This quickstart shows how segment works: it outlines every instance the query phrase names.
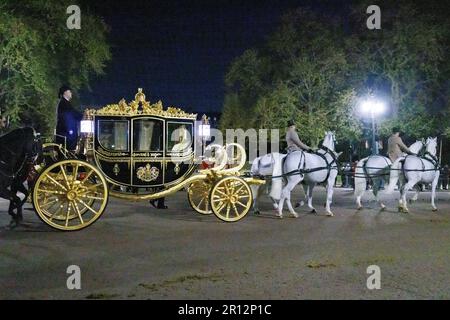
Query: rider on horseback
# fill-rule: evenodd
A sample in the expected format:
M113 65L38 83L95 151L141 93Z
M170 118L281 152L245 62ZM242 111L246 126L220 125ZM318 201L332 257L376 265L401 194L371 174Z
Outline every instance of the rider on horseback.
M410 150L403 142L400 136L400 131L401 130L396 127L395 126L392 130L392 135L389 137L388 142L388 155L391 161L394 162L400 157L401 157L403 152L404 152L410 155L414 155L414 153L410 151Z
M295 124L293 120L289 120L287 125L288 127L286 134L287 149L288 153L294 151L302 150L307 151L312 151L312 148L311 148L302 142L299 138L298 133L297 135Z

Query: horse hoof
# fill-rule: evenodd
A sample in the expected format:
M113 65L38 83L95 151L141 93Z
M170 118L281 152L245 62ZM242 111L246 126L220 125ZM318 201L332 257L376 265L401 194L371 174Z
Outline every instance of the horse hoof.
M358 206L357 209L359 211L363 210L363 206Z
M386 210L386 206L384 205L382 205L380 209L380 211L385 211Z
M401 213L403 212L403 207L398 207L398 212Z
M432 210L433 212L437 212L439 210L437 208L433 208Z
M299 201L301 202L297 202L295 205L295 208L297 208L304 205L304 202L303 201Z
M256 215L260 215L260 211L259 210L255 210L254 213Z
M312 209L311 212L311 213L316 214L317 214L317 213L316 209Z
M298 218L299 217L298 213L294 212L291 213L294 218Z
M334 217L334 214L332 212L328 212L327 215L327 217Z
M276 215L277 218L282 219L283 219L283 216L281 215Z

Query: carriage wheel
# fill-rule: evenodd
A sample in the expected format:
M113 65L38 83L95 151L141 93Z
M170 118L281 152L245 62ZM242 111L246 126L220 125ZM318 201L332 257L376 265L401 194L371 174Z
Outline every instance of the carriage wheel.
M67 231L71 231L80 230L87 227L96 221L102 214L106 207L108 199L108 188L106 180L98 169L89 163L79 160L74 159L70 160L66 160L55 163L45 169L38 177L33 190L33 201L35 209L38 215L43 222L56 229Z
M214 214L220 219L227 222L234 222L243 218L249 212L252 202L252 195L250 187L243 179L233 176L229 176L218 181L211 190L210 199L211 207Z
M211 207L209 201L209 196L211 188L211 184L203 180L197 180L190 184L187 191L188 199L190 206L197 212L204 215L208 215L212 213Z

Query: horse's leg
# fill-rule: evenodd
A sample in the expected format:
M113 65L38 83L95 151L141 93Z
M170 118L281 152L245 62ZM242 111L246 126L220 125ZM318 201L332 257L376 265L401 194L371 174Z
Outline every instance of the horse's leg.
M414 181L413 179L409 179L409 181L403 186L402 191L402 196L401 194L402 202L401 209L404 213L408 213L409 211L408 207L407 206L407 202L406 197L407 193L410 189L414 187L418 181Z
M439 173L438 171L435 175L435 177L432 183L431 201L432 209L435 213L438 210L435 204L436 188L438 184L439 180Z
M10 227L13 228L19 225L22 220L21 199L16 195L12 193L11 193L10 198L10 202L9 209L8 211L12 218L10 223ZM17 213L14 213L14 209L17 209Z
M384 178L374 178L373 181L373 193L377 202L381 207L381 210L384 210L385 208L385 206L381 201L379 197L380 191L379 193L379 189L381 181Z
M298 183L303 179L303 175L292 175L288 177L288 182L286 186L282 189L280 201L278 207L278 215L281 219L282 217L282 212L285 199L287 202L288 208L291 213L292 214L296 217L298 217L298 215L294 210L291 203L290 198L291 192Z
M309 185L307 184L302 184L303 190L304 190L305 202L304 201L300 201L296 203L295 207L297 208L304 205L304 203L308 201L308 199Z
M420 187L417 185L415 186L414 187L415 192L413 196L409 201L410 203L415 202L419 199L418 198L420 191Z
M29 192L23 183L19 183L19 184L16 189L24 195L24 199L22 200L21 201L19 197L19 202L17 210L17 219L20 221L24 220L23 219L23 210L22 212L23 206L26 202L29 195Z
M253 213L256 214L260 214L260 212L258 208L258 204L257 204L260 193L260 185L250 185L251 190L253 195L253 204L252 209L253 207Z
M311 213L317 213L316 209L313 206L312 202L313 196L312 196L315 185L314 183L308 183L308 193L306 194L307 200L307 204L310 209L311 209Z
M279 209L278 208L278 204L279 198L278 200L271 197L270 198L272 202L273 208L275 210Z
M355 183L355 189L354 193L356 197L357 209L359 210L363 209L363 206L361 201L362 199L363 194L364 195L366 187L366 178L365 178L357 176L353 179L355 180L354 185Z
M333 212L331 210L331 206L334 189L334 185L336 180L337 173L338 172L333 170L333 171L330 172L327 183L327 193L326 206L326 210L327 216L331 216L330 217L334 216Z

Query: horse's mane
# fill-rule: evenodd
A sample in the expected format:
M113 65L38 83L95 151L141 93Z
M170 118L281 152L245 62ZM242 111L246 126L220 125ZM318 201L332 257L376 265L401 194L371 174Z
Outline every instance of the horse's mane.
M0 137L0 151L3 155L6 153L10 153L11 151L16 152L21 152L23 148L23 144L28 142L32 139L34 139L34 129L30 127L24 127L22 128L18 128L11 131L1 136Z

